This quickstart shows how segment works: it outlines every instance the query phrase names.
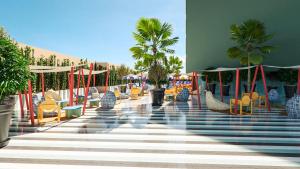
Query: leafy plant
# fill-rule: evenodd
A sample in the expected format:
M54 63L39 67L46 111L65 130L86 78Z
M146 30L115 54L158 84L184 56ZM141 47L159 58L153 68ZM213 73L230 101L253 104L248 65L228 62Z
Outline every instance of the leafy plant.
M169 67L168 60L168 54L174 54L175 50L169 48L178 42L178 37L171 37L172 33L172 26L167 23L161 23L158 19L154 18L142 18L137 22L136 31L132 34L137 43L134 47L130 48L131 53L132 52L133 56L136 60L135 68L138 70L149 71L148 76L154 77L152 79L155 83L157 88L161 88L159 86L164 79L164 76L167 72ZM157 79L161 77L163 79ZM150 74L155 73L157 74Z
M181 59L180 61L180 58L175 56L171 56L170 55L169 60L167 64L167 67L168 73L176 73L174 74L179 75L182 68L183 68L183 63Z
M160 88L162 84L164 84L165 83L167 78L167 74L166 70L162 65L158 64L155 64L151 66L149 70L148 77L151 83L155 85L156 88Z
M30 77L29 66L28 68L29 63L25 57L24 58L21 51L17 46L17 45L9 36L4 30L3 28L0 28L0 83L0 102L2 102L4 98L10 95L14 94L18 91L20 91L24 90L27 86L27 82Z
M227 50L227 53L230 59L238 59L242 65L246 65L248 66L260 64L263 62L264 57L268 54L270 54L274 47L264 44L268 41L273 38L273 34L267 34L265 27L263 23L257 20L250 19L239 25L235 24L231 26L230 30L232 40L237 43L237 46L232 47ZM248 71L248 75L247 80L248 86L250 89L251 79L251 72L249 67Z
M280 81L283 82L284 82L288 85L295 85L297 82L297 77L298 75L297 70L291 69L281 69L278 71L278 75L280 76L278 76Z

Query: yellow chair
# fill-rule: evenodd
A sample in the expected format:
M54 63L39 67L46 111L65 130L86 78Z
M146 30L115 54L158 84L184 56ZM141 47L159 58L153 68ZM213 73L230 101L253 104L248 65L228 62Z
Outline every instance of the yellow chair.
M173 88L167 89L165 90L165 94L166 100L170 100L172 99L168 99L171 97L174 101L175 99L177 94L176 90L177 92L176 87L171 87Z
M55 100L49 97L46 97L46 100L43 102L39 104L38 109L38 124L45 123L51 121L55 121L60 122L61 114L61 110L60 106L56 104ZM44 114L50 113L54 113L55 112L58 114L53 117L48 117L44 118Z
M264 103L264 107L267 107L266 97L264 95L260 95L256 92L253 92L252 95L252 101L254 105L255 106L257 102L258 107L261 108L261 104L262 102ZM249 96L250 98L251 93L243 93L243 96Z
M116 88L114 89L114 93L117 99L121 99L121 95L120 91Z
M133 100L137 100L139 97L140 92L141 92L139 88L135 87L134 86L131 90L130 94L130 98Z
M250 107L250 114L252 114L253 110L253 103L251 99L250 100L250 96L246 95L244 95L240 101L238 98L237 102L239 107L240 115L242 115L247 112L243 112L243 107ZM232 108L233 107L235 106L236 99L230 99L230 113L233 113Z

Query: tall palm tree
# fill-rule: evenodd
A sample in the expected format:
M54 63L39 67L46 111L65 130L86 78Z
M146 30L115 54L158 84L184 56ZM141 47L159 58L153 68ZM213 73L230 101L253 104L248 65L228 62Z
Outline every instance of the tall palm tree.
M153 64L161 64L167 62L167 58L166 54L174 54L175 50L171 49L170 47L178 42L179 37L171 37L173 29L171 25L167 23L161 23L158 19L154 18L141 18L137 23L136 30L133 34L134 38L137 43L134 47L130 48L134 58L141 63L147 68Z
M248 67L252 65L261 64L264 58L267 54L270 54L274 47L266 44L268 40L272 39L273 34L267 34L265 28L264 23L254 19L250 19L239 25L235 24L231 26L231 39L236 42L237 46L232 47L227 50L227 53L230 59L238 59L242 65L247 65ZM251 72L249 67L248 71L248 75L247 84L250 91L251 76Z
M178 75L183 67L183 63L181 59L178 57L174 56L170 56L169 59L167 67L168 69L168 73L176 73L174 74Z
M154 78L150 80L155 82L157 88L160 88L160 81L165 80L166 76L166 73L162 72L167 70L168 60L168 55L176 53L171 47L178 42L179 37L171 37L173 29L171 25L167 23L161 23L158 19L154 18L142 18L137 22L136 31L132 34L137 43L134 47L130 48L131 53L132 52L133 56L136 60L135 68L138 70L142 70L149 71L149 78L152 77ZM150 75L150 73L154 73L156 75Z

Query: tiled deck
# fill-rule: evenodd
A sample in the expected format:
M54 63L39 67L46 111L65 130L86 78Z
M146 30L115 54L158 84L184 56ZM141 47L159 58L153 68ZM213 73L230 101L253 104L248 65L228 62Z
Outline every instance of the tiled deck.
M167 104L160 108L153 108L149 104L149 97L144 97L137 101L123 101L113 110L108 112L89 108L85 116L65 122L52 128L33 128L28 125L12 125L11 130L12 140L6 148L0 150L0 169L19 169L30 168L49 169L47 168L98 169L105 168L109 169L162 168L184 168L207 169L220 168L241 169L300 168L300 120L290 120L279 114L280 110L273 110L271 113L257 110L253 116L238 116L208 111L205 107L200 111L194 106L188 106L191 104ZM33 133L37 129L41 131Z

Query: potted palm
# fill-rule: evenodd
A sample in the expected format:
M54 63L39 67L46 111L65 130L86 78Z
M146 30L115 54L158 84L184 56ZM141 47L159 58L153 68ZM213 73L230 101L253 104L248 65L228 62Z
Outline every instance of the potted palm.
M143 67L145 71L148 71L148 76L150 81L154 84L155 88L151 91L153 100L152 105L161 105L163 100L164 99L160 97L164 95L164 89L161 89L163 83L166 83L168 64L169 55L176 52L170 48L172 46L178 42L178 37L172 37L172 26L167 23L161 23L158 19L154 18L142 18L137 22L136 31L132 34L137 43L134 47L130 48L134 59L136 59L136 67Z
M130 73L130 69L123 64L118 68L117 68L116 72L117 74L117 78L120 80L121 84L120 88L121 92L122 93L126 93L126 89L127 89L126 85L124 85L124 77Z
M267 34L265 28L264 23L254 19L250 19L239 25L235 24L231 26L230 30L232 40L237 43L237 45L228 49L227 53L230 59L238 59L241 65L244 65L249 67L252 65L262 64L264 57L268 54L270 54L274 47L266 44L273 36L273 34ZM248 68L247 75L247 82L245 85L248 91L250 91L251 83L251 70L252 69Z
M295 94L297 90L297 84L296 86L297 80L297 70L289 69L280 69L278 72L280 81L285 83L284 85L284 89L286 97L287 98L292 98Z
M11 117L15 103L13 95L18 91L24 90L27 84L27 80L31 77L30 76L28 65L28 61L23 56L20 49L18 48L16 43L7 35L3 28L0 28L0 147L6 146L9 140L8 135L9 128Z

